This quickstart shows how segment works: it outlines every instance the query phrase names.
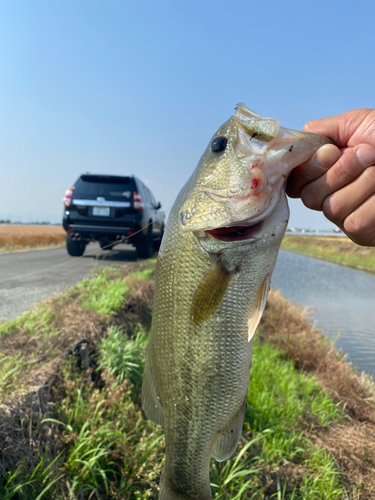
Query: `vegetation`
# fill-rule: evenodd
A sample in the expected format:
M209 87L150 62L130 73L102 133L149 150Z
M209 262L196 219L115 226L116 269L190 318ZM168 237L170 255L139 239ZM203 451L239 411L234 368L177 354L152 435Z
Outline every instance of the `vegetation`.
M349 238L345 237L313 236L291 235L285 235L281 247L282 249L289 250L308 255L351 267L368 271L375 272L375 247L361 247L352 242Z
M115 268L104 268L58 298L40 304L36 309L2 325L0 332L0 449L0 497L6 500L156 499L164 457L163 429L144 418L141 408L140 392L144 358L150 325L155 261L149 260ZM304 319L303 315L276 293L272 293L255 344L244 430L237 453L232 459L219 463L212 459L210 479L215 499L371 499L374 493L375 452L368 444L375 435L374 391L370 380L357 375Z
M60 226L56 226L40 225L36 226L26 225L0 225L0 253L18 250L22 250L41 247L56 246L62 245L65 241L65 230Z

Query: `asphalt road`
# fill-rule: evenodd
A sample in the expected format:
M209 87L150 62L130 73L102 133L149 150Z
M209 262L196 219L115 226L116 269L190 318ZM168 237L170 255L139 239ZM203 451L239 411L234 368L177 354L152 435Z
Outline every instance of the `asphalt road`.
M116 246L113 250L107 251L101 250L98 244L91 244L86 247L85 255L81 258L71 257L67 254L65 247L59 248L0 254L0 320L10 319L18 316L42 300L59 293L71 287L88 275L97 266L107 266L136 260L136 253L134 247L124 244Z

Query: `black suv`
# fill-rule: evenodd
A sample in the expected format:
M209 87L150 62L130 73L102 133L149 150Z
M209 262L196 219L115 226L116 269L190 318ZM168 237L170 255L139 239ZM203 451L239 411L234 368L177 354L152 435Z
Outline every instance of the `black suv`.
M165 214L160 210L161 204L156 202L151 192L140 180L133 176L96 175L87 173L80 176L72 188L67 190L63 199L64 207L63 226L67 233L66 238L67 252L72 256L83 256L87 242L99 241L101 248L111 248L117 243L123 242L135 245L139 258L148 258L152 256L154 250L158 250L163 236Z

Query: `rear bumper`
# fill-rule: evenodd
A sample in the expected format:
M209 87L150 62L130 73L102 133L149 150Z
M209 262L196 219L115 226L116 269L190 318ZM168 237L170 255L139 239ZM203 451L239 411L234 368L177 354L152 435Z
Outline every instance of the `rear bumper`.
M94 233L117 234L127 234L127 232L133 230L133 228L129 226L130 227L120 227L100 226L96 226L76 224L69 224L68 227L72 228L74 232L81 233L79 234L88 233Z
M113 242L127 238L125 243L131 244L135 244L144 239L147 234L147 230L143 233L140 229L130 225L126 226L116 227L95 225L74 224L70 224L64 221L63 226L66 231L71 235L72 239L92 241L97 241L106 239ZM133 236L133 234L128 234L129 232L134 233L134 232L138 233Z

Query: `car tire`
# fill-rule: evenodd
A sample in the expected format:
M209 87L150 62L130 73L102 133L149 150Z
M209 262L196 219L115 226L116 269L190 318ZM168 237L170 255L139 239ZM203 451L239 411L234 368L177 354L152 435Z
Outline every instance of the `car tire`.
M152 226L149 226L148 232L146 237L139 242L137 243L136 248L138 258L142 259L146 259L151 258L154 252L153 245L152 230Z
M70 235L66 235L66 245L67 251L70 256L79 257L83 255L86 247L86 242L77 240L73 240Z

